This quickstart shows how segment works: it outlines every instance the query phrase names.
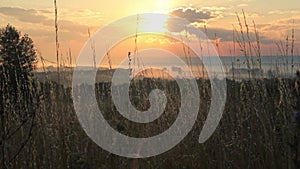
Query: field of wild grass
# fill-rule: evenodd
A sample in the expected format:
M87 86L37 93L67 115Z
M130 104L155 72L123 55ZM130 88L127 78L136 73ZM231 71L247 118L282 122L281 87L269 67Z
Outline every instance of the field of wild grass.
M33 101L30 105L25 106L24 110L34 110L34 118L30 117L21 124L10 102L1 105L1 110L10 111L6 118L5 136L8 136L1 150L2 164L9 168L121 168L165 168L246 168L288 168L299 163L298 151L299 119L294 117L294 113L299 105L299 94L294 88L296 79L273 78L275 79L262 79L239 81L227 80L227 90L228 96L223 117L216 131L208 141L202 144L198 144L198 138L207 114L210 103L210 82L206 79L197 80L201 98L201 103L197 121L192 130L182 142L171 150L155 157L135 160L121 157L111 154L103 150L90 140L81 127L77 119L72 103L71 89L50 81L42 83L37 81L32 82L31 94ZM145 110L149 107L148 94L156 86L167 93L168 104L163 115L152 123L141 125L128 121L117 112L112 102L110 94L110 83L96 83L96 91L98 104L105 117L112 127L124 134L135 137L144 137L157 134L168 128L176 118L178 110L180 106L179 89L175 81L158 79L135 80L131 85L130 96L133 104L140 110ZM92 88L88 85L76 86L75 91L83 91Z

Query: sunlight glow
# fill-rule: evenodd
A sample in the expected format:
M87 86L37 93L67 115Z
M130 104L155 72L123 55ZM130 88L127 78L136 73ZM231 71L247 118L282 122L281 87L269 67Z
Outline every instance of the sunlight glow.
M156 11L154 12L164 13L168 13L166 12L172 8L173 1L171 0L155 0L156 7Z
M140 31L149 32L165 33L168 32L167 27L167 22L169 18L169 16L165 15L157 16L159 17L154 17L151 15L150 15L142 18L140 18L140 22L139 29Z

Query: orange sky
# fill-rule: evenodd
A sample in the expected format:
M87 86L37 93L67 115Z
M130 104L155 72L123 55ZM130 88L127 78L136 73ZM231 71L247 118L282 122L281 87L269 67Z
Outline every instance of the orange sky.
M69 49L72 53L74 64L80 50L88 39L88 28L93 34L107 24L126 16L146 12L151 12L170 13L179 16L192 22L194 26L203 29L206 24L208 36L212 41L212 43L218 43L219 47L220 55L226 55L239 54L238 45L236 47L236 52L233 51L232 32L234 27L239 30L239 27L235 12L238 12L242 18L241 12L243 8L246 14L250 30L253 31L253 27L252 20L255 20L260 39L262 46L262 51L263 55L280 54L275 44L281 41L285 43L287 35L291 44L291 33L293 25L295 29L295 52L299 50L300 45L298 40L300 36L300 8L298 0L290 0L287 2L280 0L230 0L226 1L220 0L201 1L183 0L137 0L119 1L115 0L105 1L87 0L83 1L79 0L67 1L57 0L58 6L58 14L60 54L64 61L68 62L67 58ZM55 47L54 16L53 1L45 0L34 0L30 1L20 0L3 0L0 6L0 26L3 27L10 23L23 33L27 33L34 41L37 48L45 58L51 61L55 61ZM155 37L151 38L139 39L139 47L141 48L163 42L168 50L179 52L182 48L179 43L168 42L163 38ZM113 55L121 55L134 50L134 41L128 41L123 49L118 52L112 52ZM140 24L138 29L146 29L147 25ZM162 25L159 20L158 29L163 31ZM250 32L251 38L255 35Z

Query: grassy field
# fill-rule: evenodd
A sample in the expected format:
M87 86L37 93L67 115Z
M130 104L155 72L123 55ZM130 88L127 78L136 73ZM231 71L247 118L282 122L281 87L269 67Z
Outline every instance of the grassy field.
M120 157L109 153L103 150L90 140L81 127L77 119L73 106L71 92L71 88L49 81L41 82L35 81L31 91L35 97L30 106L34 106L35 114L31 136L25 143L21 152L17 152L31 125L30 120L5 141L5 147L1 151L7 168L119 168L120 164L124 168L209 168L223 169L232 168L294 168L299 165L298 148L299 123L295 122L293 112L298 108L299 96L295 90L295 79L273 78L275 79L262 79L239 81L227 80L227 90L228 96L223 117L217 129L210 139L203 144L198 144L198 138L207 114L210 103L210 80L201 79L197 80L201 98L200 109L196 123L193 129L183 141L171 150L158 156L137 160ZM169 127L176 118L180 105L179 90L175 81L158 79L133 80L130 94L132 102L140 111L149 108L148 94L153 88L157 87L165 91L167 95L168 103L164 114L154 122L143 125L131 122L120 115L115 109L110 96L110 83L96 83L96 91L98 104L105 117L112 127L123 134L135 137L145 137L160 133ZM18 126L18 120L9 117L7 123L12 128ZM90 85L77 86L75 90L82 91L90 89Z

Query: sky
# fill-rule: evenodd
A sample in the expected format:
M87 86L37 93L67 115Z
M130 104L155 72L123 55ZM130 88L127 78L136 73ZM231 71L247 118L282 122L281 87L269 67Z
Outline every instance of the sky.
M89 40L88 30L90 30L91 37L98 30L110 23L116 20L130 15L134 15L146 12L152 12L170 14L184 18L191 22L193 26L205 31L203 26L207 27L206 32L212 43L218 44L219 51L219 55L233 55L233 29L239 30L240 29L236 13L238 13L243 23L242 9L244 10L250 30L250 36L254 39L255 35L252 21L254 20L260 36L261 50L263 55L280 55L279 47L276 44L282 43L286 47L286 42L287 36L291 49L292 33L293 26L295 30L295 54L300 50L300 11L300 5L299 0L290 0L286 1L278 0L199 0L125 0L112 0L108 1L98 0L74 0L70 1L62 0L57 0L58 10L58 16L60 52L61 62L70 62L68 58L70 51L73 58L71 64L75 64L76 59L85 43ZM55 62L56 58L55 45L54 16L54 5L52 0L1 0L0 9L0 27L4 27L8 24L15 26L18 30L29 35L32 38L37 49L45 59ZM145 46L147 42L157 43L165 40L158 37L148 38L140 39L138 45ZM115 52L115 55L125 55L130 48L134 48L134 45L128 43L120 53ZM179 48L180 42L177 46L173 43L168 41L163 45L172 51ZM140 30L148 26L140 24ZM188 34L193 34L193 32L188 32Z

